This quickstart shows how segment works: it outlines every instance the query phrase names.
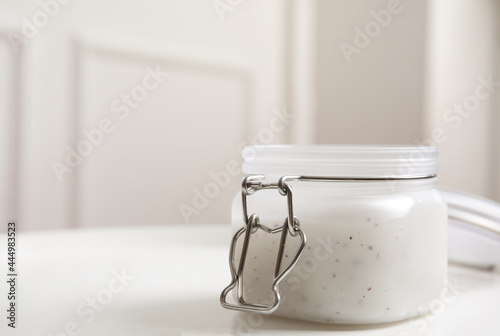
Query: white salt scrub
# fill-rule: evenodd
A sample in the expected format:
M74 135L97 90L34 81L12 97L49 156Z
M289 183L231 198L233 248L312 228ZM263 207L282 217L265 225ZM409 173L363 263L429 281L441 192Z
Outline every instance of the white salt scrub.
M299 221L300 227L307 239L299 259L288 275L279 284L280 301L272 314L296 319L339 324L366 324L398 321L426 312L434 299L439 298L446 282L447 266L447 205L435 187L437 180L436 148L430 147L395 146L258 146L244 148L244 175L265 175L262 184L275 183L283 176L355 178L355 181L330 181L299 179L287 182L293 191L293 214ZM256 229L250 238L243 272L239 278L243 300L233 305L237 307L246 304L268 306L273 303L272 286L281 232L272 234ZM261 224L273 229L282 227L288 215L287 198L274 189L258 190L247 197L248 215L257 214ZM288 266L297 253L301 238L288 233L282 259L281 270ZM240 193L233 203L232 220L235 233L245 226ZM236 240L234 260L238 268L245 233ZM390 177L397 180L378 180Z

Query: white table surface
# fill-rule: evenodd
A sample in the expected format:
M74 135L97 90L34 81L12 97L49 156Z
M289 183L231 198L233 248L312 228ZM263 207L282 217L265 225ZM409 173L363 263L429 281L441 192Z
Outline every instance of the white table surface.
M73 335L109 336L204 335L324 335L375 336L442 335L457 336L464 335L500 336L500 274L450 266L449 278L461 287L457 299L439 306L439 311L416 320L386 325L362 327L334 326L229 311L222 308L219 303L220 292L230 279L227 262L230 233L229 225L183 226L161 226L63 231L18 234L18 314L17 329L6 328L6 311L2 308L0 335L47 336L72 335L63 331L66 327L79 329ZM77 313L78 306L88 309L86 299L98 296L111 302L100 307L91 322L86 321L90 314ZM135 278L121 288L113 281L115 292L110 298L108 287L114 276L113 271L124 272ZM7 284L3 280L0 286L0 306L6 307ZM6 237L0 234L0 247L5 255ZM6 255L0 266L1 273L7 275Z

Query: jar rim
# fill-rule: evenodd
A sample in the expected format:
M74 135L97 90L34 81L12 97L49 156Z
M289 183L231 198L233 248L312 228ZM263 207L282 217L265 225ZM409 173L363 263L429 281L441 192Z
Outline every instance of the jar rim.
M342 177L402 177L409 178L423 176L432 176L437 174L438 166L437 162L438 150L432 146L400 145L262 145L260 146L248 146L243 149L242 156L244 160L242 168L244 174L262 174L270 176L299 175Z

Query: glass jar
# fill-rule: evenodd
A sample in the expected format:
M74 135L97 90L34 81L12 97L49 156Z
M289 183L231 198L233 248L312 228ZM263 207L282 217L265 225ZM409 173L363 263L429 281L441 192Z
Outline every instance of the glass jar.
M244 148L242 170L247 177L243 180L242 190L233 201L232 218L234 236L230 252L231 284L221 293L221 302L224 307L237 310L267 313L290 318L336 324L368 324L398 321L426 312L434 299L439 298L446 284L447 266L447 206L439 192L435 189L437 168L437 150L433 147L401 146L257 146ZM229 292L234 292L235 303L229 303Z

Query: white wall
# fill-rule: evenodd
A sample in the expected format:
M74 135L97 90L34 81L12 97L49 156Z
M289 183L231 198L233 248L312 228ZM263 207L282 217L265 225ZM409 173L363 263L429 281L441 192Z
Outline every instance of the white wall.
M392 143L415 144L426 143L436 145L440 151L440 185L464 190L500 200L500 110L498 88L466 118L462 116L459 126L456 113L446 114L447 110L475 93L479 76L486 78L491 75L499 82L500 5L497 0L473 1L469 0L405 1L380 0L368 2L338 1L320 0L318 14L317 117L316 141L322 143ZM378 22L372 12L379 13L398 3L396 9L383 25L378 23L379 31L372 29L372 37L365 30L374 28L373 23ZM341 51L342 42L354 47L347 55ZM357 31L359 27L368 38L367 43Z
M8 32L15 30L15 26L7 18L0 20L0 31L0 221L5 224L0 226L0 232L6 231L6 225L8 222L16 219L18 214L19 158L20 123L19 116L21 107L20 86L20 79L21 69L20 65L24 54L21 50L18 54L12 54L8 40Z
M42 10L37 0L11 0L0 2L0 133L2 149L0 163L0 204L3 221L15 217L23 229L42 229L99 226L185 223L178 206L200 207L188 218L191 223L229 222L230 201L238 189L240 175L231 176L228 185L214 190L213 173L225 176L227 163L235 162L238 171L240 145L250 139L255 143L418 143L432 136L435 129L451 126L441 119L446 108L473 92L478 76L498 71L498 2L493 0L413 1L378 0L369 2L314 0L243 1L219 16L211 0L106 0L68 1L23 47L22 53L15 53L6 36L23 28L24 17L31 21ZM500 199L500 149L498 95L487 101L457 130L450 131L445 143L440 144L441 183ZM108 117L115 126L60 183L52 166L55 161L65 163L68 146L74 149L85 138L81 131L95 128ZM113 103L141 86L150 66L170 73L128 114L113 112ZM385 17L365 45L356 45L356 27L366 31L377 22L372 11L379 14L392 11L391 18ZM285 129L268 132L284 107L295 119L284 119ZM193 204L194 189L214 194L205 204ZM348 61L340 46L348 44L357 48Z
M213 180L208 173L223 171L230 160L239 160L239 144L269 125L274 110L285 106L283 52L286 18L283 1L258 1L246 2L225 13L222 21L210 1L132 1L102 0L96 1L72 1L59 7L58 13L25 44L26 59L22 65L23 77L22 95L24 104L21 118L19 208L17 219L25 229L55 228L85 226L124 225L185 222L178 209L181 203L191 206L195 188L201 190ZM67 154L66 146L73 148L83 139L82 130L95 128L103 118L111 118L116 128L71 173L64 174L60 183L51 165L55 161L63 163ZM110 110L112 102L142 83L147 67L158 66L171 74L158 88L148 93L148 97L124 120ZM229 220L229 205L241 178L232 176L230 185L225 188L197 214L190 217L190 222L220 222ZM0 4L0 12L11 19L16 27L22 27L24 16L30 20L42 10L36 1L10 1ZM287 135L285 130L274 135L274 142L282 141ZM7 115L2 106L2 119Z
M411 1L401 0L397 6L391 6L396 2L387 0L365 1L354 1L344 0L336 1L320 0L319 4L318 61L318 112L316 141L323 143L414 143L422 134L424 76L426 41L426 1ZM375 17L389 12L391 17L383 16L383 24L379 24ZM363 33L355 32L359 28ZM342 49L350 51L344 53Z
M500 131L499 124L498 86L492 93L481 82L491 76L497 83L500 79L498 75L499 57L498 48L500 40L499 20L500 16L500 3L495 0L472 1L464 0L430 1L428 38L429 42L426 100L425 127L424 137L431 140L434 132L438 132L440 140L437 144L440 151L440 183L446 186L464 190L500 200L499 178L500 174L498 136ZM460 113L460 105L465 105Z

